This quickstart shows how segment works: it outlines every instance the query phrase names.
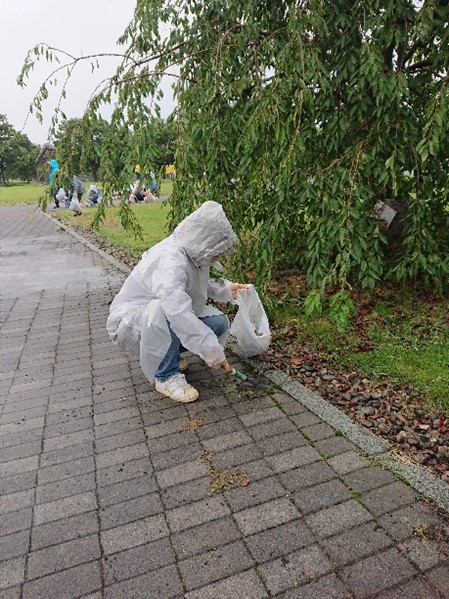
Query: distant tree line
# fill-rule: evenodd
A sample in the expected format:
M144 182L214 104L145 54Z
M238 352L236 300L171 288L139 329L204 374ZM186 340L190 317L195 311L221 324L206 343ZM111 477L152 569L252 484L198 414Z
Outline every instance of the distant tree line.
M0 114L0 184L5 186L12 180L30 181L34 179L35 175L35 162L39 152L39 146L32 143L28 137L24 134L15 130L5 115Z

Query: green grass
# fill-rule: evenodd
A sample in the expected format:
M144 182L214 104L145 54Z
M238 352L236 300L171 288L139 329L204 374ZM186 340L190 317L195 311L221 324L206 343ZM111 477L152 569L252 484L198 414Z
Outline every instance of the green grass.
M49 186L35 183L30 183L32 184L13 185L6 187L0 187L0 206L24 205L22 204L31 205L37 205L40 197L42 197L48 187Z
M118 214L118 207L106 207L106 218L104 222L100 227L98 233L111 243L130 252L130 254L134 256L138 255L156 243L163 239L166 235L166 225L167 215L169 208L167 203L153 203L149 204L141 204L131 205L131 208L134 212L143 230L143 239L136 238L133 233L124 230L121 225ZM71 226L88 228L92 221L96 208L83 209L81 216L74 217L72 211L68 210L62 210L56 211L55 215L63 218Z
M431 410L442 411L449 415L449 302L447 297L426 296L423 292L410 288L385 288L376 293L360 293L353 298L357 309L350 327L344 335L339 334L333 321L325 314L314 318L305 316L298 296L301 290L294 296L294 283L290 282L291 293L283 296L278 303L274 302L270 315L281 325L280 335L285 334L292 356L303 347L324 356L334 368L341 370L356 371L379 382L388 382L407 385L416 389L427 398L427 407Z

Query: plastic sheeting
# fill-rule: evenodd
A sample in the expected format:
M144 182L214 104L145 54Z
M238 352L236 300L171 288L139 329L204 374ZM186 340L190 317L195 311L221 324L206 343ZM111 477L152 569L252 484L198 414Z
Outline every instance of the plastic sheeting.
M210 365L217 365L225 360L223 348L228 334L219 339L198 317L221 313L217 309L207 304L208 298L221 302L231 301L231 284L228 280L219 283L209 279L209 266L219 257L232 252L237 238L220 204L208 201L179 224L171 235L147 251L127 279L111 305L107 326L108 332L113 342L139 355L142 369L150 382L154 382L154 375L170 344L170 337L167 321L186 349L198 355Z

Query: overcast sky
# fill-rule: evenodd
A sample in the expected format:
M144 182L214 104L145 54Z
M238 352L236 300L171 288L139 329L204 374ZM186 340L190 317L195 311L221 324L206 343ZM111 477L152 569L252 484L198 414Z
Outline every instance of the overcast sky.
M51 64L42 61L35 69L25 89L20 88L16 82L28 50L41 42L66 51L76 56L102 52L121 51L115 42L132 19L136 0L0 0L1 9L0 28L0 114L5 114L15 129L21 131L25 121L30 103L42 82L51 71ZM112 73L116 63L110 57L102 61L101 69L92 74L90 66L79 64L67 90L67 97L61 108L69 118L82 116L87 102L97 83ZM29 118L23 132L35 143L42 144L48 141L48 131L57 96L53 87L49 89L55 101L48 101L44 106L45 123L41 126L33 114ZM167 116L174 106L169 93L161 116Z

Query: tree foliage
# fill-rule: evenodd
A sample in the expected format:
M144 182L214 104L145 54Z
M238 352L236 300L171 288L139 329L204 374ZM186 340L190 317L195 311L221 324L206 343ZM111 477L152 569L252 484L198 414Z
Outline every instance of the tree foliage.
M126 151L128 165L143 161L140 156L154 152L156 134L148 125L158 113L161 77L172 75L178 104L176 112L176 181L172 201L172 225L208 198L222 202L241 238L240 262L242 273L252 270L258 283L268 280L274 269L295 266L308 273L312 288L344 290L354 285L371 288L387 277L398 281L419 280L443 290L449 273L448 167L449 71L449 33L448 0L260 0L211 0L202 3L195 0L137 0L134 18L120 40L126 48L121 66L101 91L91 99L88 121L104 102L116 102L111 126L119 137L123 128L131 128L134 133ZM400 234L394 241L373 213L378 199L397 206L403 214ZM346 295L340 291L334 296L333 309L341 314L350 312ZM105 149L111 162L117 145L113 134ZM34 52L51 60L55 51L40 46ZM310 295L309 309L319 308L320 293ZM34 64L30 53L22 74L22 81ZM35 99L35 109L39 111L48 88ZM67 68L72 69L78 59L73 59Z
M38 147L32 143L26 135L15 130L8 121L6 116L0 114L0 183L6 186L9 180L14 179L25 181L29 181L33 179L35 175L35 161L39 152Z

